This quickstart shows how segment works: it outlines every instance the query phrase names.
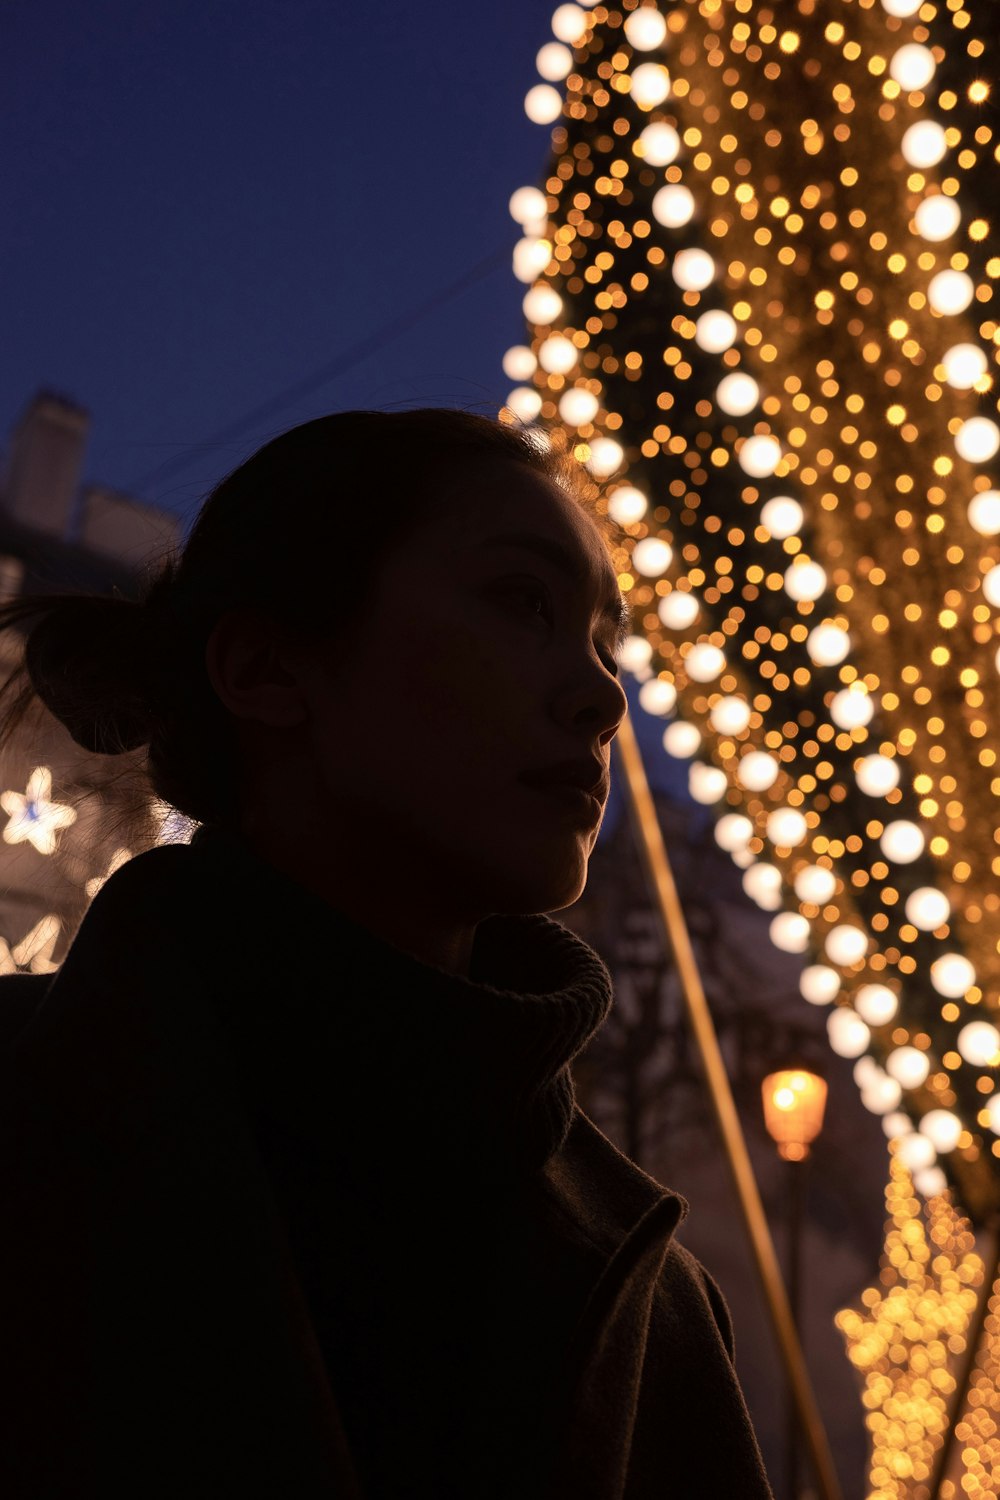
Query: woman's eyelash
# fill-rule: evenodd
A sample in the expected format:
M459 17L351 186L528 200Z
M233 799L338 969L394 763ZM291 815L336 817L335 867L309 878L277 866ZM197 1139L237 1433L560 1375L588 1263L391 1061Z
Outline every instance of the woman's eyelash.
M526 580L512 585L512 591L526 597L530 596L540 600L547 606L546 617L551 620L552 614L550 597L547 589L543 585ZM604 664L609 672L614 676L618 677L618 665L613 656L609 661L605 659Z

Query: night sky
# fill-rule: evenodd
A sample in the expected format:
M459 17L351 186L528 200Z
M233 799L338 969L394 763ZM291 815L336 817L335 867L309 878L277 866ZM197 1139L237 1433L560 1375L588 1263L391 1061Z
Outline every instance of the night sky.
M408 4L395 0L168 0L9 1L4 7L5 103L0 152L5 189L0 278L5 291L5 355L0 372L0 430L5 436L34 391L46 385L88 408L93 419L83 478L131 493L182 515L187 531L211 485L274 433L327 411L359 406L462 405L494 415L512 385L500 369L503 352L525 338L520 284L509 267L519 232L507 209L511 191L544 175L551 127L529 123L522 106L557 0ZM686 800L687 769L662 750L663 721L644 716L628 681L633 716L652 783ZM611 833L623 809L615 784L601 835Z
M91 410L92 425L83 478L134 493L191 519L210 484L272 434L325 411L354 406L465 405L495 414L511 384L500 370L503 351L523 338L522 287L510 273L510 252L519 234L506 209L512 189L541 177L551 128L529 123L522 106L557 0L408 4L395 0L141 0L9 0L4 7L4 76L2 281L5 307L0 429L4 435L39 385L59 391Z

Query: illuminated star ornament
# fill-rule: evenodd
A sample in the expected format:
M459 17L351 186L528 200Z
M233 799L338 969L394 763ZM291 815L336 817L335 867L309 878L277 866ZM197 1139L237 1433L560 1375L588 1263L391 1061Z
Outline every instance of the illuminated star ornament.
M73 824L78 814L71 807L51 801L52 777L48 767L40 766L31 771L25 795L7 789L0 793L0 806L10 819L1 834L7 844L31 842L40 854L51 855L56 848L58 831Z
M803 1002L827 1007L830 1046L855 1061L855 1080L924 1195L952 1185L977 1221L1000 1205L1000 950L1000 783L994 727L1000 723L1000 518L995 205L999 178L994 102L999 27L992 0L688 0L633 4L559 7L524 108L552 133L546 178L514 192L509 207L522 232L513 254L529 336L503 359L513 386L501 417L530 426L584 465L635 625L620 662L640 680L641 707L665 718L665 750L688 760L691 796L716 810L715 838L741 867L746 892L768 912L776 946L805 956Z

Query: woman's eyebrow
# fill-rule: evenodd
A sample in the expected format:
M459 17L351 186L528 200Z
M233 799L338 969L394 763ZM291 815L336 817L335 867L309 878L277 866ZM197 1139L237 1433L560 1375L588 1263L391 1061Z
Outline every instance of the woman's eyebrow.
M482 546L496 546L501 545L518 547L534 552L549 562L572 581L579 582L583 572L580 562L559 542L530 533L506 533L489 537L483 542ZM620 650L631 631L632 617L631 607L615 586L614 597L609 599L602 610L602 615L612 621L616 628L616 650Z

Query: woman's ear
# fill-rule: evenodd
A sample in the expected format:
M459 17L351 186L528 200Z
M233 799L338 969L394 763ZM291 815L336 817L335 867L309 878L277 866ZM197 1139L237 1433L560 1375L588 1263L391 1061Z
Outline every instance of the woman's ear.
M290 635L271 618L259 610L243 607L226 611L212 629L205 649L205 666L213 688L225 708L239 719L254 721L276 728L292 727L307 719L307 705L302 689L305 667Z

